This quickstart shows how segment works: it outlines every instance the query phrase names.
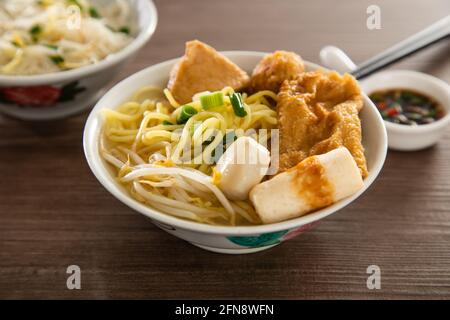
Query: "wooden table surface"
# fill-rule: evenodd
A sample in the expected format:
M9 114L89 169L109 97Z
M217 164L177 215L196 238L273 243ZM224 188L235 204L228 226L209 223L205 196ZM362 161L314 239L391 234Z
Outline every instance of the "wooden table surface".
M325 220L314 230L270 250L250 255L233 256L208 253L155 228L146 218L123 205L100 186L86 164L82 149L82 132L87 113L66 120L50 123L29 123L0 116L0 298L290 298L450 298L450 128L436 147L413 153L389 152L383 171L372 187L352 205ZM198 38L221 50L235 49L269 51L283 49L297 51L307 60L319 63L318 52L322 46L333 44L343 48L356 62L360 62L450 13L449 0L425 1L365 1L355 0L336 3L323 0L308 1L240 0L215 1L199 0L183 1L155 1L159 11L159 25L152 40L114 82L152 64L181 55L186 40ZM449 42L439 44L392 67L424 71L450 82ZM82 290L66 289L66 267L73 264L81 266ZM370 31L366 26L366 8L373 3L380 5L382 29ZM366 267L377 264L381 269L381 290L367 290Z

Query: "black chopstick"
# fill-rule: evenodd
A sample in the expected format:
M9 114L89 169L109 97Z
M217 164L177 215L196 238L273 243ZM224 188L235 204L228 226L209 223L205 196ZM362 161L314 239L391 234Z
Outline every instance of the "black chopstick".
M443 40L450 40L450 15L445 18L437 22L418 33L395 45L369 60L363 63L350 73L357 79L361 79L379 70L419 51L431 45Z

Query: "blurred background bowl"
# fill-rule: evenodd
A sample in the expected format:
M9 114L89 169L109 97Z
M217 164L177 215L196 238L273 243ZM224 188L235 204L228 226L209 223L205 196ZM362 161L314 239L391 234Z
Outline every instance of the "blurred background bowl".
M155 31L157 23L157 12L152 0L128 0L136 18L138 32L134 35L134 39L129 45L118 52L110 55L105 59L95 64L62 72L28 76L0 75L0 112L13 117L25 120L51 120L66 117L78 113L94 104L105 92L106 86L149 40ZM100 6L103 0L97 0Z

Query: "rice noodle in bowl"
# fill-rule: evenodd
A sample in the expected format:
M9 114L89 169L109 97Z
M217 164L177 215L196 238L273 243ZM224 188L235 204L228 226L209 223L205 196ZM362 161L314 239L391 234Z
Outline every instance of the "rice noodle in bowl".
M124 0L113 0L106 6L95 6L96 1L86 0L69 1L65 0L5 0L0 3L0 74L11 75L32 75L56 72L78 68L96 63L127 46L132 40L132 34L136 32L136 26L132 25L132 11L128 2Z

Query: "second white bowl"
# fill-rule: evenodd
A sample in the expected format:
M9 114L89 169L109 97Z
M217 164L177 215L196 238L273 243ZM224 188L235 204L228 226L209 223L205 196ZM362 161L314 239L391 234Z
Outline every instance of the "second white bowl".
M119 72L127 62L131 60L146 43L154 33L157 23L157 12L152 0L136 0L130 2L136 17L139 32L130 44L119 52L112 54L105 59L97 63L76 69L61 72L38 75L22 76L0 75L0 112L24 120L51 120L66 117L78 113L91 106L105 93L104 89L108 84Z

